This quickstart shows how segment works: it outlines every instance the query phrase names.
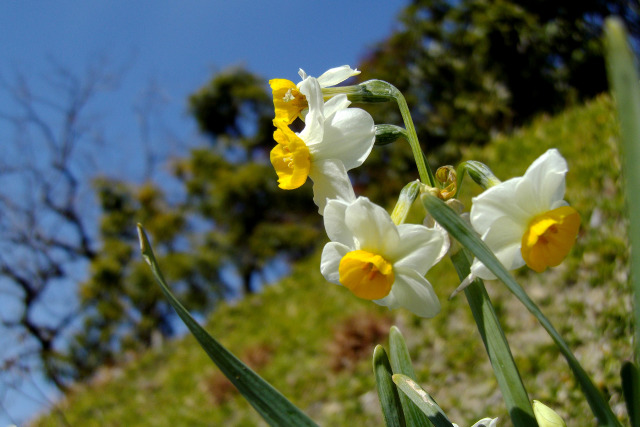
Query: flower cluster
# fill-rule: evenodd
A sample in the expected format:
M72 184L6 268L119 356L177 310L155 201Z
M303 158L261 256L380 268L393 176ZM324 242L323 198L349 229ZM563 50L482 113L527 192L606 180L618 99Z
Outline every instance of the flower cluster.
M422 317L433 317L440 311L440 304L432 286L425 277L427 271L442 259L450 249L457 250L457 245L451 246L449 236L439 225L426 220L421 224L406 224L366 198L356 196L347 172L362 165L372 150L376 137L376 127L372 118L366 111L351 106L346 93L364 93L375 96L370 89L376 85L361 84L364 91L330 88L360 73L346 65L328 70L317 79L300 70L301 81L297 83L283 79L270 80L275 111L274 125L276 145L271 152L270 159L278 177L278 187L287 190L299 189L310 177L313 182L314 201L323 217L327 235L331 240L323 249L320 269L327 281L344 286L355 295L392 309L403 307ZM533 163L523 176L500 183L493 175L481 181L494 185L472 200L470 220L472 226L507 269L513 269L526 265L538 272L559 264L566 256L573 245L580 225L580 215L564 201L566 162L556 150L549 150ZM423 181L421 190L445 199L455 196L455 178L446 180L448 187L440 190ZM463 283L464 287L474 278L494 279L494 275L479 260L474 260L469 277ZM298 118L305 123L301 132L294 132L290 127ZM453 168L447 166L450 176Z
M340 83L349 77L360 73L347 66L331 69L317 79L309 76L300 69L300 74L303 80L296 85L289 81L281 79L271 80L276 115L273 121L275 127L274 138L277 144L271 152L270 159L276 171L280 188L288 190L299 188L309 177L313 180L314 200L322 215L327 201L333 199L349 201L355 200L355 196L347 175L347 171L361 165L370 153L375 141L375 129L372 117L360 108L349 108L350 102L344 94L337 95L325 102L322 93L322 88ZM304 118L305 125L301 133L294 133L289 126L297 117Z

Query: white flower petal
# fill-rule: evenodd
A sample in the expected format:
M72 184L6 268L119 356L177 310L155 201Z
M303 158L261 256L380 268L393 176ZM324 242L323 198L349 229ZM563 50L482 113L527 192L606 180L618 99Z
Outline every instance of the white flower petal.
M351 103L345 94L341 94L334 96L330 99L324 103L324 117L327 118L331 117L339 111L348 108Z
M313 181L314 203L318 206L320 215L323 215L327 200L334 199L342 200L346 202L353 202L356 198L352 185L345 168L340 160L332 159L325 160L313 161L309 174L309 176Z
M328 236L332 241L341 243L355 250L355 242L354 237L351 231L346 225L345 220L346 208L350 205L342 201L333 199L328 201L325 208L323 217L325 229Z
M398 245L396 253L389 255L395 266L409 268L414 270L423 275L446 255L449 247L449 240L446 231L440 228L428 228L421 225L413 224L401 224L398 228L401 244Z
M519 268L525 264L521 254L521 240L525 231L526 225L522 225L514 222L510 217L502 217L493 223L491 227L482 237L483 240L492 251L507 270L513 270ZM487 280L495 279L495 275L478 260L475 258L471 268L471 272L474 276Z
M531 215L520 207L516 202L518 184L523 180L520 176L503 182L486 190L482 193L472 199L472 205L470 213L470 221L473 227L479 234L483 235L490 227L496 219L507 216L512 218L516 221L528 222Z
M498 418L490 419L492 418L483 418L472 425L471 427L496 427L497 425Z
M480 261L475 257L470 268L470 275L472 279L479 278L485 280L494 280L498 278ZM471 283L471 279L467 284L467 285Z
M308 77L301 82L299 86L300 92L305 95L309 110L305 119L306 121L310 114L319 114L324 118L324 99L320 85L316 79L312 77Z
M322 87L328 87L333 86L342 82L346 80L350 77L360 74L361 72L356 69L352 69L347 65L343 65L343 66L332 68L328 70L320 76L319 75L318 80Z
M429 318L433 317L439 313L440 309L440 303L430 283L421 275L413 270L400 267L394 267L395 281L389 295L382 299L373 301L380 305L387 306L391 309L403 307L409 310L419 316Z
M472 200L472 207L470 216L472 225L480 234L484 234L493 222L503 216L509 216L516 222L527 224L533 216L567 204L563 200L565 189L565 176L568 169L566 162L556 149L551 149L535 160L522 177L513 178L488 189Z
M341 260L351 249L341 243L333 242L329 242L324 246L321 258L320 269L322 274L327 281L336 284L340 284L339 269L339 265Z
M359 197L357 200L347 207L345 214L345 221L347 226L351 231L357 241L357 248L379 254L384 257L387 252L394 253L395 249L400 242L398 230L387 211L381 207L371 202L365 197Z
M338 158L343 162L347 170L360 166L366 159L372 150L375 139L375 128L373 120L370 114L359 108L349 108L339 111L331 117L326 118L322 142L313 147L314 159Z
M563 199L565 191L565 176L568 171L568 166L566 161L556 149L550 149L534 161L524 174L523 178L531 187L526 189L528 193L530 212L539 213L549 210L551 205ZM524 194L525 188L519 194Z

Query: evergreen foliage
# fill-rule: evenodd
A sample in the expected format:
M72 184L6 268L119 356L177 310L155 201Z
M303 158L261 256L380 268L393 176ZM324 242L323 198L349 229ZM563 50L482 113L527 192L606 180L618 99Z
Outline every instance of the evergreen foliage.
M211 144L192 150L189 156L173 161L173 173L184 188L184 200L170 203L158 185L148 182L140 186L115 180L97 179L94 184L102 210L100 229L102 249L90 263L90 277L80 288L81 303L88 308L82 328L74 337L68 358L59 359L71 379L86 378L102 365L111 365L121 360L128 351L137 351L150 346L160 338L173 336L175 316L137 253L136 223L143 223L153 239L159 261L167 266L164 274L175 285L178 297L192 310L206 314L220 299L252 293L265 281L265 269L278 257L290 262L310 254L321 239L320 221L308 185L296 191L284 192L277 187L277 177L268 159L273 143L271 121L273 114L272 102L264 81L246 70L234 68L220 73L190 98L191 112Z
M607 89L601 34L604 17L614 14L622 16L636 45L640 39L640 18L637 2L629 0L598 0L579 2L487 0L415 0L402 12L400 29L378 45L362 65L364 80L373 77L392 82L405 96L410 105L420 141L431 151L440 146L440 156L447 160L458 158L460 145L484 144L497 132L520 126L537 113L559 111L567 105L591 98ZM397 113L385 113L385 122L397 122Z

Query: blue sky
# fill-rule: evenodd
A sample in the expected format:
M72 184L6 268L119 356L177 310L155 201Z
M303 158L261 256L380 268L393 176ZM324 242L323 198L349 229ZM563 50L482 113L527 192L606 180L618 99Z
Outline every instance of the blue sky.
M179 0L129 1L120 0L50 1L15 0L2 2L0 6L0 25L3 41L0 45L0 76L10 82L19 73L34 81L46 77L52 60L80 75L88 65L103 57L112 68L123 68L121 83L115 91L101 96L99 110L109 146L104 155L113 160L104 164L120 170L103 171L135 178L142 168L135 155L140 153L138 125L133 106L152 83L161 92L163 101L162 125L179 139L197 138L195 124L186 111L186 97L208 81L214 72L235 65L242 65L266 78L287 78L296 81L298 68L303 68L311 75L318 75L329 68L345 64L356 65L370 47L390 34L397 25L396 15L408 2L404 0L373 1L369 0L311 2L238 0L232 1ZM41 408L42 396L31 385L7 396L0 410L0 427L12 422L22 422ZM12 136L5 123L0 122L0 140ZM0 112L13 108L9 101L0 95ZM39 381L34 385L42 388L49 399L53 397L51 390Z

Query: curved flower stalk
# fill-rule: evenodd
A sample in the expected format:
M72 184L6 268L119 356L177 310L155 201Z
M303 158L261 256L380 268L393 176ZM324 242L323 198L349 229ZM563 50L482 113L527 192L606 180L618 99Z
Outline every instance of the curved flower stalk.
M372 117L360 108L347 108L350 104L345 95L337 95L325 103L323 99L320 84L315 78L308 77L300 84L300 90L309 102L309 112L306 118L305 128L299 133L294 133L284 121L273 120L277 129L274 133L274 138L277 144L270 153L270 159L278 176L279 187L283 189L294 189L300 187L310 177L314 183L314 201L322 215L327 199L338 199L346 201L355 201L355 195L346 172L361 165L371 152L375 139L375 127Z
M565 191L565 176L568 170L567 163L556 149L550 149L533 162L522 177L513 178L491 187L473 199L470 215L471 224L508 271L526 265L537 272L543 272L546 268L559 265L567 255L574 244L580 225L580 217L577 211L569 206L563 199ZM495 279L494 275L476 258L471 267L471 276L485 279Z
M297 84L287 79L273 79L269 81L272 90L275 113L275 120L284 122L289 125L298 117L302 117L302 113L308 106L307 98L301 88L302 83L309 77L301 68L298 73L303 80ZM332 68L327 71L317 78L317 80L321 88L334 86L361 72L356 69L352 69L347 64L343 66Z
M332 241L326 244L323 250L321 261L321 272L328 281L345 286L358 297L371 300L380 305L386 306L392 309L403 307L422 317L433 317L440 311L440 303L431 285L424 276L430 268L443 258L449 247L449 242L446 232L438 228L428 228L422 225L412 224L395 225L386 210L374 204L363 196L350 203L331 199L327 204L324 214L324 221L327 234Z

